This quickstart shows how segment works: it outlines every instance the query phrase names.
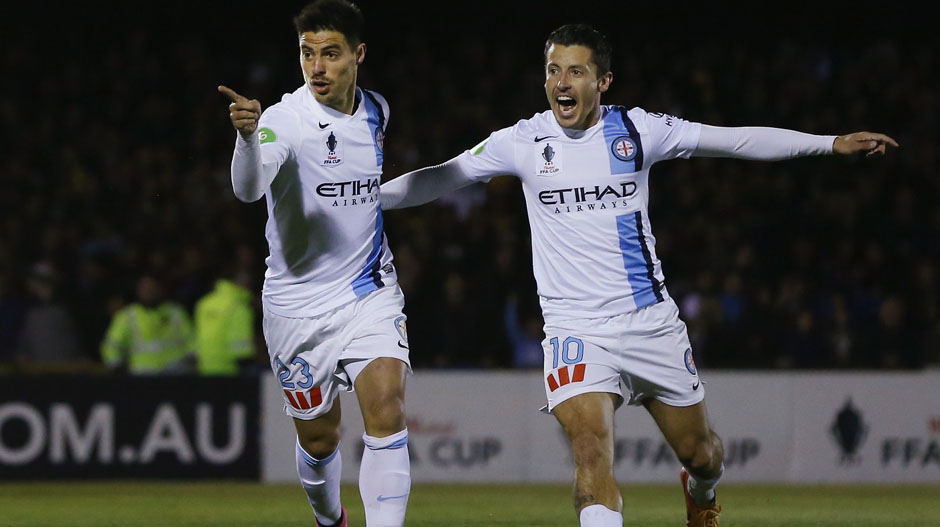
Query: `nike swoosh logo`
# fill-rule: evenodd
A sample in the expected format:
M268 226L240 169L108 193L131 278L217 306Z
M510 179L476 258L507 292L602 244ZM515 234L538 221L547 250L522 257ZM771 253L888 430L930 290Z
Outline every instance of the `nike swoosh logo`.
M699 381L692 386L693 391L697 390L699 388L700 384Z
M332 123L328 123L324 124L320 122L318 122L320 129L324 129L330 125Z
M540 137L536 136L534 140L536 142L540 142L547 139L558 137L556 136L548 136Z
M409 494L407 493L402 495L396 496L388 496L388 497L380 495L377 497L377 501L382 502L394 499L404 498L408 496Z
M408 349L410 348L401 341L399 341L398 344L399 347L404 349Z

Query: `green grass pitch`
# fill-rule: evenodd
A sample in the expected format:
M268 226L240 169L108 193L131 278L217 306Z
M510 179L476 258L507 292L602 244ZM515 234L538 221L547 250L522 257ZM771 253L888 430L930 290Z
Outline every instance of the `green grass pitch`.
M44 483L0 483L0 526L7 527L295 527L314 527L314 520L299 486L246 483L164 483L160 482ZM883 526L940 527L940 485L854 486L727 485L720 486L720 500L723 506L722 526L789 527L879 527ZM578 523L571 506L569 487L554 485L440 485L418 484L413 487L406 523L408 527L515 526L577 527ZM625 526L648 527L684 526L684 510L678 485L623 485ZM350 527L364 527L364 517L356 486L344 486L344 502L350 512Z

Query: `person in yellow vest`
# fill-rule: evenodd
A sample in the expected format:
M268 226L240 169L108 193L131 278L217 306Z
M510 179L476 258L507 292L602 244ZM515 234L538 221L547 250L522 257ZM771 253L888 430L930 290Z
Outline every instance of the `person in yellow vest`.
M161 285L154 276L146 275L138 279L137 288L138 301L123 308L114 315L101 347L102 362L113 369L126 371L132 374L183 374L192 372L194 361L194 334L192 322L186 310L180 304L164 300Z
M256 354L254 321L253 296L249 289L250 279L248 273L242 272L232 279L222 278L217 281L213 290L198 301L195 308L196 348L199 375L229 376L238 374L243 364L252 360Z

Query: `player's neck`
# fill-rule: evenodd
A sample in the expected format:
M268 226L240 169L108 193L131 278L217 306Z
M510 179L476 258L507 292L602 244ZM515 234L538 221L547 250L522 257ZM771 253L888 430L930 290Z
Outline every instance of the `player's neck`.
M356 87L354 83L347 92L346 95L343 106L342 108L334 108L348 115L352 115L354 113L357 106Z
M358 107L359 99L355 83L349 88L342 98L327 102L320 102L320 104L338 112L348 115L354 114Z
M577 139L584 136L586 133L600 121L600 110L598 106L588 117L584 122L587 124L580 125L570 128L560 126L566 135L567 136L572 139Z
M584 131L589 129L598 123L600 119L600 109L599 105L595 105L591 112L587 115L583 128L579 128Z

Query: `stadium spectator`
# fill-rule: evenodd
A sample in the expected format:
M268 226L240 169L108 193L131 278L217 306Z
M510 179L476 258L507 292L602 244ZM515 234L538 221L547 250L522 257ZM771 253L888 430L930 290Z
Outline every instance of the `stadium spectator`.
M194 315L196 342L197 370L200 375L221 376L232 376L251 365L254 361L256 353L255 319L253 302L254 296L251 290L252 280L248 272L243 270L228 278L221 278L216 281L214 289L197 302Z
M194 368L194 339L192 321L183 307L176 302L164 299L163 286L154 275L143 275L137 281L137 301L119 310L112 320L101 346L102 361L112 369L126 371L132 374L183 374L192 372Z
M59 277L57 272L49 262L41 261L31 267L27 280L27 287L29 298L22 329L18 339L17 352L19 361L29 368L41 367L45 369L68 367L76 362L85 360L75 329L74 321L57 294Z

